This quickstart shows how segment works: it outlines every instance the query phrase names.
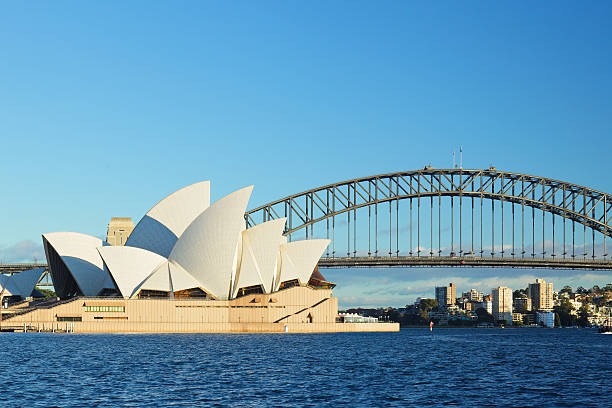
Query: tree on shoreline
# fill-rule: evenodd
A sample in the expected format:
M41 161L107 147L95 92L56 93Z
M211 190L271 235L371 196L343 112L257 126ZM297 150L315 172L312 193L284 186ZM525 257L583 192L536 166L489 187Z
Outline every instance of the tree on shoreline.
M575 326L577 323L577 317L571 313L575 310L568 298L561 298L559 306L554 307L555 316L558 316L559 321L560 325L566 327L571 326Z
M495 323L495 319L493 315L489 313L483 308L478 308L475 312L477 316L477 323L489 323L493 324Z
M577 325L581 327L589 327L590 325L588 319L588 309L586 303L581 306L581 307L578 312L578 314Z

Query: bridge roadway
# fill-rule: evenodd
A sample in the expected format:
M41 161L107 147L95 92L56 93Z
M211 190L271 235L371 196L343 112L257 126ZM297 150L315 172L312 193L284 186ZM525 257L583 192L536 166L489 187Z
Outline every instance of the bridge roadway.
M0 273L4 273L4 274L21 272L26 270L39 268L43 268L47 269L47 264L41 263L33 263L29 264L0 264Z
M371 256L369 257L325 257L321 258L318 265L322 268L382 267L469 267L526 268L580 270L612 270L612 261L598 259L576 258L572 259L559 257L554 258L522 257L484 257L466 256L462 257L448 256L387 256L379 257ZM47 264L2 264L0 268L0 273L16 273L35 268L46 268ZM39 286L49 285L50 278L47 272L41 279Z
M408 256L387 256L385 257L348 257L322 258L319 262L319 267L330 268L373 267L477 267L522 268L565 269L600 270L612 270L612 261L580 259L546 258L538 258L494 257L490 258L478 257L468 257L424 256L420 257Z
M48 286L53 286L51 280L50 276L48 273L47 264L37 263L30 264L0 264L0 273L7 274L17 273L31 269L41 268L45 268L45 272L42 276L37 285L37 286L41 287Z

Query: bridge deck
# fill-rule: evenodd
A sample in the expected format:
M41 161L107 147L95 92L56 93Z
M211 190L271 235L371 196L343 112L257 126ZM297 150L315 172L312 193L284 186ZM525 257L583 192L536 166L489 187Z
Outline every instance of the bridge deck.
M30 264L0 264L0 273L15 273L20 272L31 269L42 268L47 268L47 264L35 263Z
M391 256L393 257L349 257L321 258L318 265L325 268L370 267L492 267L525 268L568 269L612 270L612 261L580 259L530 258L507 258L495 257L491 258L471 257L442 257L438 256L428 257Z

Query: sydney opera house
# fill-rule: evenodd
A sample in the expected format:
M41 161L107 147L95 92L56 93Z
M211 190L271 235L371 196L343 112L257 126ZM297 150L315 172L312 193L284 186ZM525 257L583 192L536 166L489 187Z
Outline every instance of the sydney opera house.
M45 233L42 237L49 271L57 295L61 300L51 307L35 309L9 319L13 323L26 323L35 328L88 332L257 332L376 331L397 330L397 325L385 323L338 323L338 302L332 295L333 284L326 281L317 269L317 263L330 241L319 239L288 242L284 235L285 219L276 219L246 229L244 216L253 186L240 189L210 204L210 181L203 181L177 191L160 201L140 220L125 239L107 240L72 232Z

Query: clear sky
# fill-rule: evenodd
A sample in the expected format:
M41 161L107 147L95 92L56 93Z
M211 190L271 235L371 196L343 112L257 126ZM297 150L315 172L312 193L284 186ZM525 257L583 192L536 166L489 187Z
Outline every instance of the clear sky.
M128 216L137 221L155 202L182 186L210 178L213 200L246 185L255 184L251 207L303 190L336 181L386 172L417 169L428 163L438 168L451 167L451 151L463 145L465 168L485 168L493 163L498 169L550 177L612 192L610 157L612 150L612 8L611 2L383 2L250 2L61 1L57 2L3 2L0 6L0 174L0 260L6 263L42 259L40 233L65 230L104 236L110 216ZM386 303L404 304L436 282L465 278L460 291L475 283L491 287L482 277L492 271L456 270L375 272L404 290L393 294L380 283L365 294L369 274L330 272L339 283L338 292L343 305ZM612 276L604 273L581 274L544 271L554 282L607 283ZM496 277L510 285L518 272Z

